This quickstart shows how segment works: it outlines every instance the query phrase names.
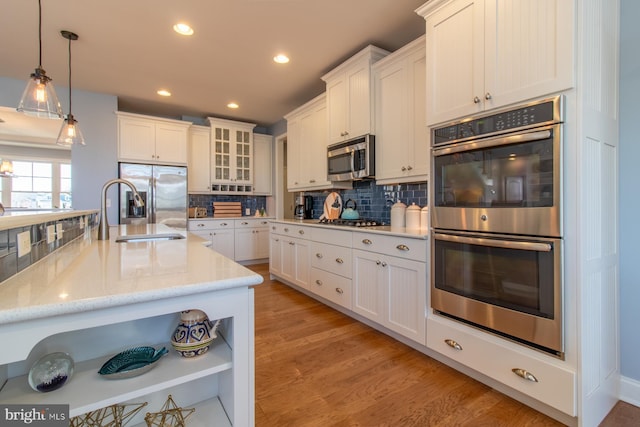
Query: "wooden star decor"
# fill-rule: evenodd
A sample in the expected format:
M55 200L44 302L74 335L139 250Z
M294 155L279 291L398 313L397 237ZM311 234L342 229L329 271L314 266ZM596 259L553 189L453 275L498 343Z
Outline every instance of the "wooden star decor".
M70 427L124 427L148 402L143 403L123 404L117 404L86 413L80 416L77 416L70 419Z
M171 395L170 394L159 412L147 413L145 417L145 421L148 427L185 427L185 421L195 410L195 408L184 409L176 405Z

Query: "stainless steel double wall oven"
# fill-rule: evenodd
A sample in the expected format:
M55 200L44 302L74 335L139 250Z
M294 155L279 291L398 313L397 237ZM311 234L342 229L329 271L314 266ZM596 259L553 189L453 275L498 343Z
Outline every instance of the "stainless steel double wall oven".
M530 103L506 110L469 118L438 127L432 131L432 251L431 304L437 312L564 358L563 328L562 243L562 144L563 98L559 96Z

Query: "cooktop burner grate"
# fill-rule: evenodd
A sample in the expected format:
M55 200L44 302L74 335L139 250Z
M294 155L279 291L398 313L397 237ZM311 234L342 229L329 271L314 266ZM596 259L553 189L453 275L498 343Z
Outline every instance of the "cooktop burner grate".
M361 219L353 220L343 219L335 219L331 220L325 219L321 219L318 223L323 224L341 226L361 227L382 226L386 225L384 222L375 220L367 219Z

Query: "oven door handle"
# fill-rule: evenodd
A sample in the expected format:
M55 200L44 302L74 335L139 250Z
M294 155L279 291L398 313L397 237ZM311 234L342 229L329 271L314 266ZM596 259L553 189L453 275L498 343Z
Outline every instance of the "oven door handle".
M439 156L483 148L513 144L547 139L552 136L551 130L541 130L537 131L517 134L508 136L504 136L477 141L473 141L457 144L454 146L436 149L433 150L434 156Z
M455 235L438 233L434 233L434 238L440 240L458 243L479 245L510 249L515 249L542 252L551 252L553 249L553 245L549 243L502 240L490 239Z

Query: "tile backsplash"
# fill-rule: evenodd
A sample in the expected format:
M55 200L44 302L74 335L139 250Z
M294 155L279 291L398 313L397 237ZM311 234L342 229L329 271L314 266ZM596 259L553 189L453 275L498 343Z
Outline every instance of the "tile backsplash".
M213 202L236 202L240 201L242 205L242 213L244 214L246 209L250 209L250 215L255 215L257 209L266 208L266 196L254 196L232 195L211 195L189 194L189 207L199 207L206 208L208 217L213 217Z

